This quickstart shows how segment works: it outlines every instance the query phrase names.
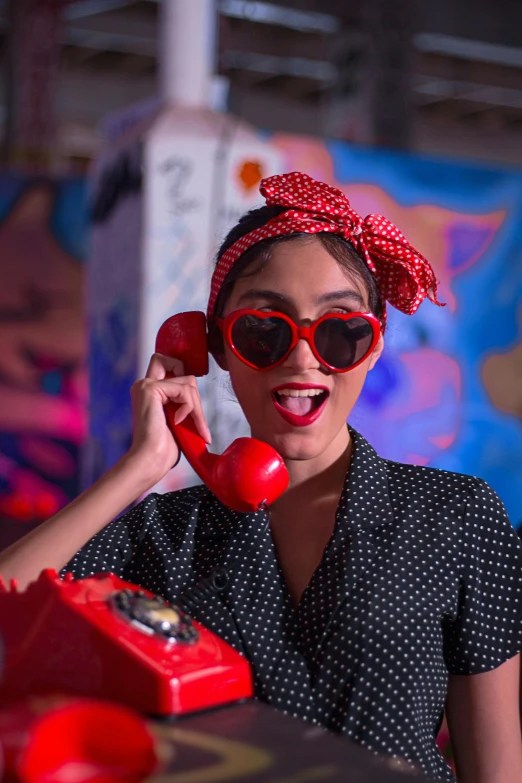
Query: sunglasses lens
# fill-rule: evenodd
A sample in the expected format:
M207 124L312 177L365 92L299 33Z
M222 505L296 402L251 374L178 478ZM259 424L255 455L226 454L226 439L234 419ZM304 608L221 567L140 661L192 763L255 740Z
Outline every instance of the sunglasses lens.
M283 319L275 317L261 318L251 314L240 316L234 323L231 332L232 342L237 353L248 362L261 369L272 366L284 356L291 344L292 334L290 326Z
M369 352L373 339L373 331L370 323L363 318L355 317L348 320L330 318L320 323L315 332L315 345L318 353L328 366L344 371L357 363Z

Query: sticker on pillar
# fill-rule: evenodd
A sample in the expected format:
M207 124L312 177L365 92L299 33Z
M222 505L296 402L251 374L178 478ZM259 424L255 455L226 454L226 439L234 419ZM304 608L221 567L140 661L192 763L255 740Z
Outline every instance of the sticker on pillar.
M244 190L249 193L257 188L264 175L263 165L257 160L248 160L241 163L238 168L238 177Z

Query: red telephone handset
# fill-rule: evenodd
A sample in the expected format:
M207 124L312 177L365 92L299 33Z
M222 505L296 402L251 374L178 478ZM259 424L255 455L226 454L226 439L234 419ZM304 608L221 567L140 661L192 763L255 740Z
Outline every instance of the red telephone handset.
M234 440L220 456L208 452L205 441L198 432L190 416L178 424L174 424L174 416L177 408L176 404L167 404L165 409L168 423L181 450L196 473L223 504L236 511L243 512L257 511L262 505L271 505L287 488L289 479L286 467L280 455L268 444L252 438L243 437ZM173 315L160 327L156 340L156 352L180 359L187 374L201 376L208 373L208 354L205 316L203 312L194 311Z

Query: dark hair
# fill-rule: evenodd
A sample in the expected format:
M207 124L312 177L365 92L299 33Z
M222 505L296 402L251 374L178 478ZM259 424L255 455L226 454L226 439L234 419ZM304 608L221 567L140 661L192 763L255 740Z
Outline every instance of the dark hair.
M321 232L316 234L298 233L274 237L263 240L248 248L229 271L223 282L215 305L214 314L209 324L210 347L213 352L222 352L221 332L216 328L216 321L222 314L226 303L237 280L248 276L258 271L269 261L272 248L281 242L316 237L335 260L346 270L357 276L366 286L369 298L369 309L380 321L384 330L385 304L380 294L375 277L368 267L365 261L351 244L341 236L327 232ZM281 206L263 207L251 210L241 217L239 221L229 232L218 251L216 263L227 250L238 240L247 234L265 225L268 221L284 212L286 208ZM255 269L249 272L246 269L256 262Z

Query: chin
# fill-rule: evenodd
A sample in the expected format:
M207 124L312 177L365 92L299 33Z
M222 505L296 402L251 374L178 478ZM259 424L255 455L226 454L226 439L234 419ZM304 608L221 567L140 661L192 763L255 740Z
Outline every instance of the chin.
M281 446L275 448L284 460L297 461L307 461L316 458L321 452L321 450L316 448L314 449L311 444L284 444Z
M333 438L325 439L324 430L314 436L312 433L295 432L272 434L268 437L266 432L262 439L270 444L280 455L285 460L292 460L301 461L313 459L321 455Z

